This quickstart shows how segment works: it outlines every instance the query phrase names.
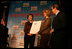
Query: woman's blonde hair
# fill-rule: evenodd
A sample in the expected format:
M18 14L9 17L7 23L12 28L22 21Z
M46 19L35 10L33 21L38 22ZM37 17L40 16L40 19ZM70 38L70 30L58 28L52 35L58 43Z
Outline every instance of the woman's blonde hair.
M44 9L43 12L44 14L44 12L48 14L46 15L49 16L51 15L51 11L48 9Z

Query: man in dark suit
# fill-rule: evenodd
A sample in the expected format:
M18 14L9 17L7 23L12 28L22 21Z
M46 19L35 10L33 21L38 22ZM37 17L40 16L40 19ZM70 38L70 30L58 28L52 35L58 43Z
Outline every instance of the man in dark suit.
M66 34L65 30L66 32L65 26L66 28L66 17L64 13L60 11L59 6L58 4L55 4L51 6L52 11L56 16L53 21L52 26L52 30L49 32L52 33L51 44L53 49L54 48L66 48Z
M2 18L0 13L0 15L0 48L1 46L1 20Z
M7 43L8 45L7 38L9 37L8 33L8 29L5 25L5 21L4 23L3 19L1 19L0 30L0 48L7 48Z

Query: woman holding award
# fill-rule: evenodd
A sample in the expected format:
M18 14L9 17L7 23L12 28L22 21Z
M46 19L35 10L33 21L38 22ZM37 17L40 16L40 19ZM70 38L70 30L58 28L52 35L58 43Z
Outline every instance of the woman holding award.
M30 30L32 26L33 20L33 15L31 14L30 13L27 17L27 18L29 21L25 23L24 32L25 32L24 41L24 48L28 48L29 45L29 48L34 48L35 35L36 34L32 34L31 35Z
M45 19L42 24L39 32L37 32L41 35L40 44L40 48L48 48L50 39L50 35L51 25L51 17L50 19L51 11L49 9L45 9L44 11L43 9L43 13L45 17Z

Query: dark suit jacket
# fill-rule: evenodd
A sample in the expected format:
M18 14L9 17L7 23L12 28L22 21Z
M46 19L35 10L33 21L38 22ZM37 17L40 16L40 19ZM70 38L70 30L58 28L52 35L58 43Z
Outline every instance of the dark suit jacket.
M7 41L7 37L9 37L8 32L8 28L5 26L1 25L0 28L0 39L1 43L4 42L6 43Z
M26 21L24 29L25 35L27 35L30 31L32 24L33 23L27 22Z
M53 32L51 41L54 47L55 45L55 48L59 48L60 46L60 48L64 47L65 42L64 44L65 40L66 42L66 35L65 30L66 32L65 28L66 30L66 17L64 13L63 12L59 12L56 17L55 17L53 21L52 26L54 28L54 32Z
M55 30L64 30L66 26L66 16L63 12L59 12L56 17L55 17L53 21L52 26Z
M47 18L42 24L40 29L39 34L50 34L51 26L51 18Z

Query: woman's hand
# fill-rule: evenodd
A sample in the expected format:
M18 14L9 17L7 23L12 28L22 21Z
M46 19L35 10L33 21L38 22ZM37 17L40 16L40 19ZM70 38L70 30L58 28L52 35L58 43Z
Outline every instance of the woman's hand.
M7 41L9 41L9 37L8 36Z
M38 35L38 33L35 34Z
M44 23L45 21L46 20L41 21Z
M29 33L30 34L26 34L30 36L33 34Z

